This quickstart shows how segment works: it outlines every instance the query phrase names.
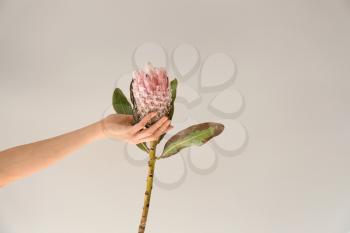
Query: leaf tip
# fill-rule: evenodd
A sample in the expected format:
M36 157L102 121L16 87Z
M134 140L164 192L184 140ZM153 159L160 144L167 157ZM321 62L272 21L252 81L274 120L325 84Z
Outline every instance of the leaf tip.
M219 123L216 124L216 129L218 133L219 134L220 134L224 131L225 127L223 124Z

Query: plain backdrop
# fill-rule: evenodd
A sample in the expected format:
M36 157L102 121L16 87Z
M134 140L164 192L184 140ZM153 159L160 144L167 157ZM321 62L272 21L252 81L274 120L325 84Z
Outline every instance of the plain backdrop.
M169 52L180 43L189 43L197 47L204 56L220 51L232 54L239 70L234 86L244 94L246 106L240 118L249 132L249 142L242 154L232 157L220 156L216 170L206 177L190 172L182 185L172 191L154 187L147 232L188 233L200 232L237 233L350 233L350 126L349 122L350 112L350 0L279 0L155 1L12 0L0 0L0 150L54 136L99 120L110 105L114 85L120 74L131 70L131 55L135 48L146 41L158 42ZM132 165L125 159L122 143L111 140L103 140L90 145L52 167L0 189L0 233L93 233L136 232L142 208L146 168Z

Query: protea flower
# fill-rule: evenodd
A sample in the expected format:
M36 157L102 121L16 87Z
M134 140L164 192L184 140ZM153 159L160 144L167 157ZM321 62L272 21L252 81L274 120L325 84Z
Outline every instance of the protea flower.
M149 62L144 69L133 72L133 77L130 86L130 95L133 107L129 102L120 88L116 88L113 95L113 106L116 112L122 114L133 114L135 122L139 121L150 112L157 112L157 115L147 126L151 125L162 117L167 115L170 120L174 112L174 102L176 98L177 80L175 79L169 83L168 77L166 71L162 68L155 68ZM149 157L148 164L148 169L146 185L146 190L144 196L144 203L138 233L144 233L146 225L152 190L154 173L156 160L167 158L176 154L181 150L193 145L200 146L204 144L221 133L224 129L223 124L212 122L200 123L202 124L193 125L179 132L173 136L166 142L162 153L156 156L156 147L161 139L150 142L149 146L144 142L137 145L139 148L148 153Z
M166 70L162 68L153 67L149 62L144 69L138 70L133 72L133 78L131 84L131 88L130 92L132 101L134 105L133 113L136 121L138 121L151 112L157 112L157 116L152 119L154 120L148 124L150 125L164 116L168 116L171 108L171 99L172 101L171 92L169 86L169 81Z

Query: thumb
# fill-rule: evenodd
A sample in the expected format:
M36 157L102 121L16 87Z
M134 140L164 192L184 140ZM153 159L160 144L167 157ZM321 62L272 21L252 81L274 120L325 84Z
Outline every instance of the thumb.
M125 121L129 123L131 123L133 120L133 115L123 115Z

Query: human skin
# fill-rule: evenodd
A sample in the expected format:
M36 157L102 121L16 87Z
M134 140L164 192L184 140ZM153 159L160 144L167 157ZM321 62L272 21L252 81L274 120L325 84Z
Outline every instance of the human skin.
M131 115L115 114L109 116L95 123L71 132L59 136L29 144L17 146L0 152L0 187L19 179L30 175L51 165L67 156L85 145L101 139L112 138L124 141L128 143L137 144L141 142L148 142L156 140L163 134L172 128L169 118L164 117L159 120L150 127L145 129L146 125L157 113L150 113L135 125L131 124L133 118Z

